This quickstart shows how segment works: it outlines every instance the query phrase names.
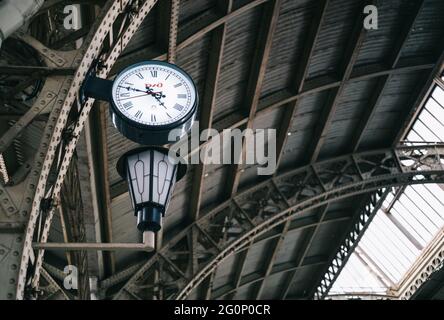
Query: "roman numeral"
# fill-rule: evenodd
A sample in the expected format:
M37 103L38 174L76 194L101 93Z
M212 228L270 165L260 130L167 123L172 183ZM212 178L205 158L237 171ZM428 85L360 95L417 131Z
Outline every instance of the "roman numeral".
M151 71L151 76L153 77L157 77L158 74L156 70L152 70L154 71Z
M156 116L152 114L151 115L151 122L156 122L157 120L156 121Z
M175 84L174 87L177 88L183 85L181 84L183 83L177 83L179 84Z
M130 85L134 85L134 84L126 81L123 83Z
M125 103L124 102L123 107L127 110L128 110L132 108L133 107L133 103L130 101Z
M144 79L143 75L139 72L140 73L136 73L136 76L140 78L140 79Z
M120 92L120 97L129 97L130 95L130 93L128 92L122 92L121 94Z
M179 104L175 104L173 108L179 111L182 111L184 107L183 106Z
M139 119L141 119L141 118L143 114L143 112L139 110L139 111L136 112L135 117Z
M166 115L170 118L173 118L167 113L166 111Z
M185 94L179 94L178 93L177 98L182 99L188 98L187 97L187 95Z
M165 79L166 80L170 77L171 73L170 75L169 73Z

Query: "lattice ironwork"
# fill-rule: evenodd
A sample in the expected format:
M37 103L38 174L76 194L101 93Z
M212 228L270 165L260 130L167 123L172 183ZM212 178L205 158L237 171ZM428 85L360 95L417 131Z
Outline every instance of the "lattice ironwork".
M19 31L16 36L36 50L49 68L67 68L77 70L73 75L49 75L46 80L34 104L25 115L14 124L0 139L0 152L9 146L20 132L43 110L49 110L49 117L33 163L28 166L29 175L24 187L22 204L19 209L19 215L29 217L24 238L18 236L23 250L20 250L21 261L17 279L10 282L11 288L4 288L10 299L12 294L21 300L24 296L25 285L27 281L29 261L33 251L31 246L34 238L34 234L41 208L41 204L44 199L52 199L52 204L49 209L41 235L42 240L47 238L52 218L60 196L60 191L80 134L94 101L90 99L78 110L72 106L78 107L78 92L87 72L99 58L101 63L98 69L98 76L103 78L107 76L118 57L156 2L155 0L138 1L122 0L111 0L106 2L98 18L85 39L81 48L69 51L57 51L46 46L31 36ZM35 260L32 285L37 292L44 253L40 251ZM77 111L74 123L68 121L73 110ZM55 179L49 173L54 172L55 167Z
M361 211L353 227L339 248L327 269L327 270L316 289L314 296L317 299L324 299L333 285L342 270L359 242L365 231L368 227L378 211L381 207L385 199L390 192L390 189L381 189L372 194L369 201Z
M230 255L243 249L250 244L259 236L303 212L319 207L333 201L354 195L366 193L393 186L422 183L435 183L444 181L444 144L427 144L418 146L402 146L395 149L387 149L354 154L323 161L297 169L268 180L243 192L209 212L196 222L182 231L155 254L149 260L122 288L115 298L154 298L154 292L146 289L146 285L156 283L151 275L156 271L161 274L162 282L169 284L167 297L184 299L207 277L213 272L220 262ZM169 267L159 270L160 263ZM363 219L357 227L362 229L361 224L368 220Z
M231 199L205 215L164 246L121 291L116 297L171 297L184 298L206 277L210 274L222 259L252 242L258 235L304 211L338 199L394 185L442 181L441 164L441 145L379 151L354 155L317 163L277 177ZM34 256L32 247L43 203L49 198L53 201L43 223L40 238L47 239L55 209L60 199L60 191L79 137L94 101L89 99L84 105L80 105L77 98L79 89L88 71L99 59L101 63L97 65L98 76L104 78L124 66L147 56L143 49L119 59L119 65L115 62L157 0L107 0L79 50L58 51L46 46L28 34L17 32L16 37L35 49L44 62L41 71L45 73L46 78L32 106L11 128L0 137L0 153L7 149L31 122L44 113L48 118L35 158L23 164L16 176L11 177L12 184L18 184L23 198L18 203L8 195L11 186L0 186L0 199L7 213L0 226L13 244L10 250L18 253L6 262L15 266L17 271L11 277L8 285L0 289L0 297L23 299L28 277L32 273L32 291L38 292L43 259L43 250L36 254L31 273L28 265ZM176 52L233 18L262 4L264 0L254 0L239 8L226 10L226 15L198 30L189 30L187 38L176 44L177 29L174 25L169 33L173 35L166 51L157 56L149 55L151 59L174 59ZM280 91L255 102L258 108L257 117L307 95L340 87L342 82L326 79L326 83L305 81L307 89L300 88L296 93ZM383 70L369 66L355 67L347 78L348 83L392 74L431 69L434 65L426 62L418 64ZM220 128L231 128L243 126L249 121L249 117L235 115L219 121L213 127ZM152 276L152 290L139 291L148 281ZM171 10L175 26L178 9L173 6ZM24 238L23 233L24 224L27 224ZM40 10L48 10L47 5Z

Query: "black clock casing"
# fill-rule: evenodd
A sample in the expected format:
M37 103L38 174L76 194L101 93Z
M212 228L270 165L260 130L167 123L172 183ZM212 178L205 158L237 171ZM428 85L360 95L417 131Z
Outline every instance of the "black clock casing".
M181 76L186 77L194 88L195 96L194 103L187 114L182 118L177 121L168 124L160 125L148 125L140 123L129 118L122 113L116 105L111 92L115 81L105 80L92 76L86 82L82 91L82 95L110 102L110 114L113 124L119 132L127 138L140 144L147 145L162 145L175 142L168 139L171 129L180 132L180 137L186 134L191 128L196 118L197 108L199 101L197 89L193 80L185 71L175 65L166 62L150 60L152 61L145 61L129 66L121 71L114 79L118 79L120 75L132 69L145 65L155 65L164 66L176 70ZM177 139L179 137L172 137Z

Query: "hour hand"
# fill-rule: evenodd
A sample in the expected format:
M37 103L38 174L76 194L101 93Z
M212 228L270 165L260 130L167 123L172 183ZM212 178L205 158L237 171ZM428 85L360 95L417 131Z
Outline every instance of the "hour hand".
M133 91L140 92L149 93L145 90L142 90L130 87L131 86L121 86L119 85L120 88L123 88L128 90L129 91Z
M152 91L154 90L148 86L146 86L146 88L147 92L154 96L157 100L161 98L163 98L167 96L163 95L163 92L162 91L156 92Z

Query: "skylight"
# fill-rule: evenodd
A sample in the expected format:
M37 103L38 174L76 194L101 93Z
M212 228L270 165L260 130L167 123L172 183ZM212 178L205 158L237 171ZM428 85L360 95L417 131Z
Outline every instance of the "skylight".
M376 296L396 298L396 290L422 253L430 246L433 239L444 226L444 186L435 184L426 184L403 187L392 190L387 197L352 254L329 292L327 299L337 297ZM436 85L414 124L407 137L407 142L444 142L444 91Z

